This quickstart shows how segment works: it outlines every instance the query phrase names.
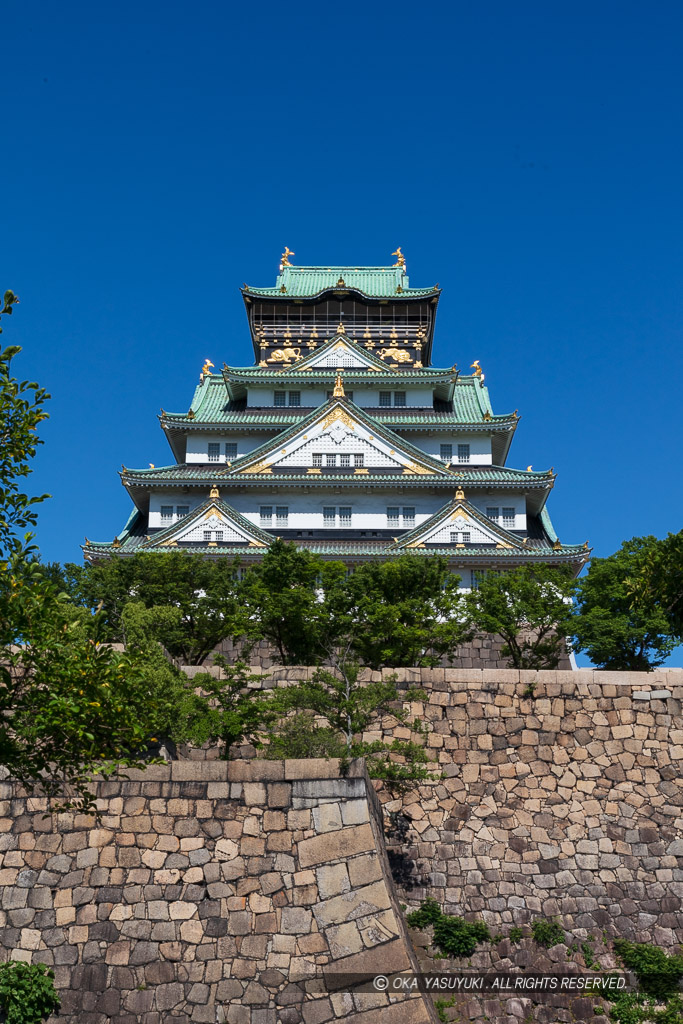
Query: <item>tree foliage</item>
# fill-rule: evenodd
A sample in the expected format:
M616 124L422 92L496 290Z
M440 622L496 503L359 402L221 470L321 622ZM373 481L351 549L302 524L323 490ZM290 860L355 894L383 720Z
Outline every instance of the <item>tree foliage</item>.
M659 558L661 542L650 536L631 539L623 543L618 551L606 558L594 558L585 577L578 581L578 606L573 628L576 651L585 651L596 666L611 670L647 670L661 665L677 644L669 618L661 603L634 599L630 589L630 581L641 578L653 562Z
M55 973L43 963L29 964L23 961L15 960L0 964L0 1010L4 1024L39 1024L47 1019L60 1008L60 999L54 985Z
M63 581L66 591L90 608L101 607L108 637L119 642L128 643L124 610L133 603L138 607L138 617L144 619L147 635L159 641L170 654L187 664L201 664L222 639L238 635L243 627L244 617L240 600L236 565L228 559L213 561L186 551L174 551L165 553L140 552L130 557L115 556L83 567L72 564L65 566Z
M638 569L630 578L627 585L636 613L647 615L657 609L666 619L670 634L683 642L683 530L675 534L669 533L666 538L657 541L649 547Z
M577 586L568 571L544 565L525 566L504 572L487 573L480 580L478 586L466 595L466 603L471 620L479 632L500 635L503 639L502 656L509 658L512 667L523 669L543 669L556 668L561 658L566 652L566 637L571 633L573 612L571 600Z

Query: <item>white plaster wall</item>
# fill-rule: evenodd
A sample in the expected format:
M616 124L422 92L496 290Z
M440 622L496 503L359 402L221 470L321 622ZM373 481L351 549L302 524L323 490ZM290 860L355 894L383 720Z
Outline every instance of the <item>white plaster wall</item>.
M373 381L372 385L349 383L348 389L353 392L353 402L363 408L379 407L379 390L406 391L406 408L433 408L433 390L431 386L419 387L399 387L394 385L383 387ZM292 390L301 390L301 406L305 408L322 405L327 399L327 391L332 390L334 385L332 380L328 387L323 388L303 385L294 387L285 383L268 387L252 387L248 389L247 407L274 407L274 390L281 390L288 392Z
M229 442L237 443L237 457L247 454L274 436L274 431L250 431L246 433L205 434L191 433L187 436L186 463L208 463L208 443L220 443L221 451L219 462L226 463L224 443Z
M470 461L468 465L492 465L491 442L490 437L483 435L464 434L456 432L449 434L445 432L430 436L423 432L413 432L396 427L396 433L423 451L440 459L440 445L449 443L453 445L454 460L457 464L457 443L470 443Z

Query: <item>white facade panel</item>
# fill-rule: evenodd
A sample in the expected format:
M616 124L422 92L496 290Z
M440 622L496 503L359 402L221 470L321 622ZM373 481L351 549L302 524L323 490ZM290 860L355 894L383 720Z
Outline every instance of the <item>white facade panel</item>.
M475 435L462 434L455 430L449 434L445 432L431 435L426 433L406 430L397 427L395 432L418 448L436 458L440 458L442 445L451 444L453 455L452 462L456 464L459 462L458 455L458 444L468 444L470 448L470 454L469 463L463 462L463 464L478 465L492 465L491 440L489 436L479 434Z
M187 436L186 457L186 463L199 463L204 464L209 461L209 444L220 444L220 450L218 459L213 461L225 464L228 460L225 453L225 443L237 444L237 457L247 454L255 449L273 436L273 431L250 431L246 433L204 434L192 433Z
M398 408L433 408L433 388L429 386L398 387L394 384L382 387L380 382L381 378L378 373L379 379L370 386L364 383L349 382L345 387L353 393L353 403L362 408L380 408L380 391L390 391L392 395L391 403L392 407L396 406L395 392L399 391L405 394L405 405ZM303 409L320 406L328 400L328 391L332 391L333 384L328 389L304 384L294 386L284 383L279 387L249 387L247 398L247 408L275 408L275 391L285 391L285 406L289 407L289 391L300 391L300 404Z

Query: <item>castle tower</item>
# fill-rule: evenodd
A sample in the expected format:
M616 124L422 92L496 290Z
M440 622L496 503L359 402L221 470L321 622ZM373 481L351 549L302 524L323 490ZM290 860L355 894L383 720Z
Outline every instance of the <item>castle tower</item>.
M560 544L545 506L555 480L553 471L518 470L505 464L518 421L517 413L494 415L478 360L464 373L431 365L439 287L410 288L405 260L399 248L395 265L380 267L293 267L286 249L274 287L242 287L254 355L252 366L215 368L206 361L188 412L161 414L160 421L174 457L169 466L122 470L121 477L135 507L126 525L112 543L85 542L85 559L182 548L212 557L239 556L245 562L260 558L276 536L328 557L353 564L372 559L388 559L408 552L446 555L466 587L476 585L477 572L537 562L570 565L577 574L588 558L587 546Z

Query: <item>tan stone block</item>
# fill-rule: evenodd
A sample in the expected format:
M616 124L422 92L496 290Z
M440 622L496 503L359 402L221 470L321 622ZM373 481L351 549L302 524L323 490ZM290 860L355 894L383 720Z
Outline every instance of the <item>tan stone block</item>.
M300 866L306 868L352 856L358 853L366 852L375 849L375 842L371 827L368 823L360 826L355 826L303 840L298 845L298 851Z
M284 779L285 762L281 761L255 760L248 761L244 760L236 760L228 762L224 762L227 766L227 776L230 782L263 782Z
M351 884L346 862L337 864L325 865L317 868L315 875L317 882L320 899L326 899L350 890ZM348 863L356 863L355 858Z
M313 909L318 926L323 927L359 918L390 907L391 903L386 886L382 880L330 899L317 905Z
M229 861L235 859L239 853L239 846L231 839L224 838L217 841L215 849L215 858L219 861Z
M323 803L318 806L313 808L312 812L314 827L317 833L324 833L343 828L342 827L341 811L339 803L335 802Z
M171 920L185 920L191 918L197 911L197 904L191 902L179 901L174 901L169 904L169 912Z
M191 944L196 944L200 942L204 934L204 923L199 920L187 920L182 923L180 927L180 936L182 941Z
M260 782L244 782L243 787L244 801L247 807L252 807L266 804L266 786Z
M350 880L352 888L358 888L378 880L382 878L382 868L380 859L377 854L370 854L365 856L355 857L349 860L347 865Z
M273 910L273 904L271 899L258 893L254 892L249 895L249 907L252 912L257 913L266 913Z
M473 764L466 764L462 766L461 777L464 783L476 782L478 779L480 770L479 765Z
M90 847L101 847L111 843L114 839L114 832L104 829L91 829L89 833L88 839Z
M303 779L323 779L339 777L339 759L289 759L284 761L284 778L288 780Z
M323 935L317 932L313 932L307 935L301 935L297 937L296 942L298 949L301 954L321 953L327 951L327 943Z
M327 928L324 933L332 956L336 958L341 958L358 952L365 947L359 931L355 922L349 922Z
M323 973L325 977L333 976L335 970L351 973L375 974L392 974L411 969L412 965L407 952L406 945L401 937L381 945L370 948L339 961L334 965L334 969L323 968Z

